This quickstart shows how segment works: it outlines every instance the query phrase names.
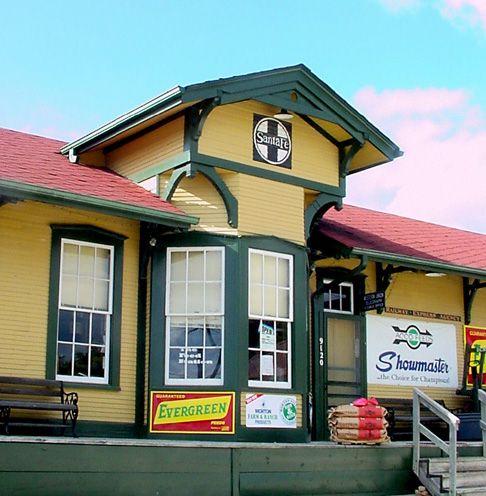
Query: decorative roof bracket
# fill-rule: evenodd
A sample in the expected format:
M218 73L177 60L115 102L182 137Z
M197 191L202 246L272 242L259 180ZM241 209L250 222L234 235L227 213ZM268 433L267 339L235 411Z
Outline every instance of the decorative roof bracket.
M339 173L341 178L345 178L348 174L350 165L352 160L357 153L362 147L364 143L354 139L349 149L340 148Z
M472 307L475 296L478 289L486 288L486 282L481 283L479 279L475 279L470 284L469 277L463 277L463 283L464 305L464 310L465 324L469 325L471 321L471 317Z
M196 116L192 133L192 136L195 141L198 141L202 133L203 127L205 122L207 118L211 112L215 108L221 103L221 99L220 95L215 97L207 100L201 104L200 109L197 116Z
M235 229L238 225L238 201L213 167L195 163L191 163L173 171L162 195L162 198L167 201L170 201L180 182L185 177L193 178L198 173L202 174L211 182L218 192L224 202L227 212L228 224Z

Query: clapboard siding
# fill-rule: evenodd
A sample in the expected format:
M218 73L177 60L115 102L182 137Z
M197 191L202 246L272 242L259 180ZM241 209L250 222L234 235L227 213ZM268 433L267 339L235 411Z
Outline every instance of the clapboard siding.
M138 222L27 201L0 207L0 270L2 283L0 287L0 330L2 337L0 344L0 375L14 375L43 378L46 374L46 353L51 237L50 224L86 224L113 231L127 236L124 246L124 257L122 323L121 327L122 337L120 368L120 391L65 386L67 390L76 389L80 396L80 420L95 420L113 422L134 422L135 387L138 267Z

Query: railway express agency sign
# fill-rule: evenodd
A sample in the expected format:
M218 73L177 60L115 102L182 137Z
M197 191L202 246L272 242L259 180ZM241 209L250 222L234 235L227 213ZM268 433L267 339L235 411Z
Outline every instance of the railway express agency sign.
M290 123L280 121L274 118L257 114L254 114L253 121L253 160L291 169L292 145L292 127Z
M420 388L427 387L457 388L458 384L457 354L456 345L456 329L454 325L450 324L375 316L367 316L367 361L368 383L379 385L390 385L411 386Z

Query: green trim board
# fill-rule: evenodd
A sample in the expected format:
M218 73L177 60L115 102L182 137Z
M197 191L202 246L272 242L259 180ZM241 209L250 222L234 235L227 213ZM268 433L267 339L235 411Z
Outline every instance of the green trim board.
M95 211L103 214L143 221L175 227L184 228L189 228L190 224L195 224L199 221L196 217L153 209L110 200L101 199L97 197L78 194L40 186L23 183L15 181L0 179L0 194L11 197L17 200L30 200L86 210Z
M278 172L278 171L269 170L228 160L197 153L193 155L193 163L216 167L262 178L305 188L314 191L332 194L338 196L344 196L344 181L340 180L340 187L332 186L322 183L301 178Z
M75 240L109 245L114 247L114 254L112 308L110 327L110 345L108 385L92 385L96 388L107 388L118 389L120 382L121 325L122 292L123 286L123 248L125 236L89 225L60 225L54 224L50 226L52 231L48 315L47 340L46 375L47 379L56 379L57 349L59 285L61 256L61 241L63 237ZM83 383L83 387L91 387L90 383ZM75 380L71 383L77 384Z
M213 167L191 163L190 164L174 170L161 197L167 201L171 201L172 197L176 190L181 180L185 177L193 178L199 172L209 180L218 192L224 202L227 213L228 223L231 227L238 228L238 201L226 185L217 172Z
M117 135L157 117L178 107L182 108L184 105L216 98L220 98L222 104L256 98L263 101L264 98L274 98L276 102L283 102L288 110L296 109L299 113L321 117L336 122L358 140L367 139L391 161L402 154L397 146L305 66L301 64L287 67L181 87L176 87L105 125L82 138L64 146L60 151L65 155L71 151L75 154L90 149L116 137ZM290 96L292 89L302 95L303 104L295 102ZM279 96L282 92L289 95L287 99Z

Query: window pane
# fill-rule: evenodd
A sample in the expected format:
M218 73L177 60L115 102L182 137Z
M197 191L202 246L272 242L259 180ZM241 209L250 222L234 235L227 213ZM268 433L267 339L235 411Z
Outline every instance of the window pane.
M346 285L342 285L341 288L341 298L342 296L341 305L341 310L344 311L351 312L352 310L352 305L351 298L352 296L351 292L352 288L351 287Z
M222 281L222 252L218 251L208 251L206 254L206 281Z
M59 311L58 332L58 340L72 342L73 340L73 333L74 311L61 310Z
M206 334L205 343L206 347L209 346L222 346L222 337L221 318L215 319L208 318L206 322Z
M73 349L72 345L66 344L58 344L58 358L57 373L63 375L72 375L72 350Z
M276 274L276 258L273 256L264 256L264 283L268 285L276 285L277 281Z
M78 343L84 343L89 344L89 336L90 318L90 314L85 312L76 312L76 317L75 324L76 322L75 341Z
M290 295L290 291L286 289L278 289L278 318L289 318L290 314L289 299Z
M221 349L206 349L205 356L205 378L221 378Z
M182 314L186 312L186 283L171 283L169 290L170 294L169 305L169 312L172 313Z
M188 348L187 373L187 378L192 378L203 379L203 348Z
M256 285L251 285L250 289L249 300L249 310L250 314L258 316L263 316L263 293L262 286Z
M108 311L109 309L109 282L100 280L95 281L94 308L95 310Z
M79 308L83 308L92 309L93 307L93 280L94 279L90 278L83 277L79 279L78 286L78 300L77 305Z
M188 280L193 281L204 281L204 252L198 252L188 252Z
M91 340L92 344L97 344L102 345L106 344L105 339L106 334L106 330L107 316L100 314L92 314L92 336Z
M270 317L276 317L276 289L273 285L269 287L264 287L264 315Z
M187 314L199 313L203 313L204 299L204 284L200 282L189 282L188 287Z
M260 380L260 352L258 351L249 350L249 367L248 374L250 380Z
M250 283L257 283L261 284L263 281L263 255L255 253L250 253Z
M67 274L76 275L78 271L78 259L79 247L76 245L68 243L63 243L63 259L62 272L65 276Z
M279 286L288 287L290 286L289 272L289 260L287 259L279 258L278 261L278 284Z
M90 246L80 246L79 274L82 276L86 276L93 277L94 275L94 266L95 252L95 248Z
M261 368L262 380L268 380L273 381L275 373L274 354L270 352L262 352L261 363Z
M91 376L100 378L104 377L105 373L105 347L92 347L91 352Z
M66 306L72 307L76 307L77 301L77 276L64 275L62 276L61 293L61 305Z
M172 318L170 321L170 325L169 334L170 332L169 340L170 346L174 346L185 347L186 345L186 323L185 319L180 319Z
M205 296L206 300L205 305L205 313L220 313L222 309L221 306L221 283L206 283L205 288Z
M170 349L169 356L169 378L175 378L184 379L184 367L185 361L184 356L184 352L178 349Z
M203 346L204 330L204 325L202 321L192 319L188 319L188 347L193 346Z
M277 334L276 338L277 342L277 349L280 350L288 350L288 324L286 323L277 323Z
M341 305L340 304L340 294L339 290L340 289L331 291L331 297L330 295L331 302L331 306L329 307L333 310L340 310Z
M95 274L96 277L100 279L109 279L110 275L110 250L101 248L97 248L96 251Z
M171 252L170 280L173 281L185 281L186 277L186 252Z
M277 378L276 376L277 381L285 382L288 381L288 354L286 353L276 353L277 363Z
M249 323L249 348L259 348L260 346L260 332L259 334L260 321L258 320L250 320Z
M74 375L88 377L88 362L89 346L75 345L74 368Z

